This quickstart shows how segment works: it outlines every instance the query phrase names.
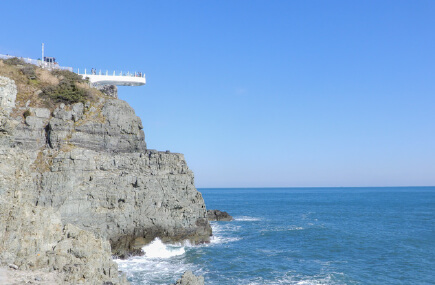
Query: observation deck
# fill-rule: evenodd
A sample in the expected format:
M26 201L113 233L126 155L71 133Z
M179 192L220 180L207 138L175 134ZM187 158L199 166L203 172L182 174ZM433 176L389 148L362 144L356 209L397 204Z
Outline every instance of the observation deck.
M77 74L81 75L84 79L89 78L90 83L94 85L105 85L128 86L140 86L146 84L146 79L145 74L139 72L131 73L132 72L123 73L121 72L117 74L116 72L110 73L107 70L106 73L102 73L101 70L97 73L96 71L92 71L91 73L87 73L85 68L84 73L80 73L80 70L77 71Z
M105 85L128 86L140 86L146 84L146 78L144 73L138 72L122 72L122 71L118 73L114 71L110 74L107 70L104 74L100 69L98 73L93 67L89 73L85 68L84 73L80 73L80 71L78 68L76 73L82 76L84 79L89 78L89 82L94 85ZM55 58L49 57L44 57L43 56L44 60L19 57L19 59L26 63L32 64L49 70L67 70L73 72L75 72L72 67L65 67L61 66L56 62ZM15 58L15 56L10 55L6 55L0 54L0 59L6 59Z

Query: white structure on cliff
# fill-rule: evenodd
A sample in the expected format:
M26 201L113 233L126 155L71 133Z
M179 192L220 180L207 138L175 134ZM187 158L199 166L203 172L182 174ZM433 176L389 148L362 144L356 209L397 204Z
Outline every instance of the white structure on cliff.
M87 73L85 68L84 73L80 73L78 69L77 74L81 75L85 78L89 78L90 82L95 85L106 85L129 86L138 86L145 85L146 81L145 74L139 72L131 73L130 72L124 73L120 72L118 75L114 70L110 75L107 70L106 73L102 73L101 70L97 73L96 71L92 69L91 73Z
M80 69L77 69L77 74L81 75L84 79L88 78L90 83L95 86L111 85L122 86L138 86L145 85L146 81L145 74L138 72L133 73L129 72L123 73L122 70L119 74L114 71L113 70L113 74L109 74L107 70L106 73L102 73L101 70L97 73L96 69L91 69L91 73L87 73L87 69L84 69L84 73L80 73ZM64 67L59 65L54 57L46 57L44 53L44 43L42 43L42 59L35 60L37 59L26 58L20 57L20 59L27 63L33 64L43 68L51 70L55 69L66 70L74 72L73 67ZM16 56L6 55L0 54L0 59L8 59L13 58Z

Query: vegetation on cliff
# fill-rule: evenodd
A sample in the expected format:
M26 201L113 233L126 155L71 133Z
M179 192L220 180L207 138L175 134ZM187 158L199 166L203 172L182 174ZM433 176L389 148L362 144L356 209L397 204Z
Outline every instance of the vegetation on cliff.
M53 109L59 103L71 104L80 102L84 103L88 101L92 102L104 95L99 91L90 87L89 82L84 79L78 74L65 70L55 70L49 71L27 63L18 58L11 58L4 60L0 60L0 75L14 80L17 86L18 91L17 98L17 107L23 107L30 100L34 106L38 106Z
M62 71L50 71L26 64L14 59L7 62L0 60L0 248L0 267L9 264L23 271L44 269L62 274L62 284L102 284L125 284L109 255L127 256L132 253L138 253L143 245L157 237L165 241L179 241L188 239L192 242L207 242L211 234L211 227L207 220L204 201L200 193L195 189L193 173L189 170L182 154L162 152L147 149L142 122L128 103L93 88L76 74Z

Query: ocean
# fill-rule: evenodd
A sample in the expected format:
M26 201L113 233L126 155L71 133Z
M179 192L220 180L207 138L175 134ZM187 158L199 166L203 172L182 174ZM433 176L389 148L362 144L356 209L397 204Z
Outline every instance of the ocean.
M210 244L195 246L186 243L182 244L166 245L157 240L143 248L147 255L126 260L117 260L120 270L126 273L132 284L173 284L187 269L204 276L206 284L305 284L435 284L435 187L400 187L374 188L271 188L197 189L202 193L208 209L217 209L229 212L236 220L229 222L211 222L214 235Z

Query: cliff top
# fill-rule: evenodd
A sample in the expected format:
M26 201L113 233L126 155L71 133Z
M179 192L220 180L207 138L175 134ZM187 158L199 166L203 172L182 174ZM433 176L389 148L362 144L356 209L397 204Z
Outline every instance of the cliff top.
M5 60L0 60L0 76L4 76L14 80L17 87L16 110L27 106L48 108L52 111L62 103L68 104L77 103L95 102L101 98L107 97L104 93L90 86L89 82L85 80L79 75L66 70L54 70L50 71L31 64L28 64L17 58L12 58Z

